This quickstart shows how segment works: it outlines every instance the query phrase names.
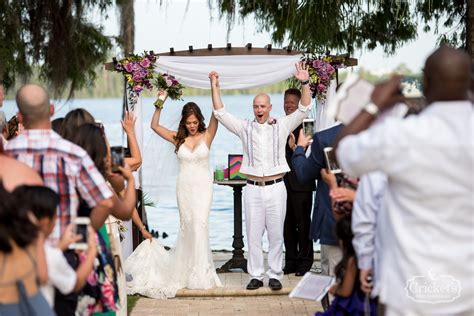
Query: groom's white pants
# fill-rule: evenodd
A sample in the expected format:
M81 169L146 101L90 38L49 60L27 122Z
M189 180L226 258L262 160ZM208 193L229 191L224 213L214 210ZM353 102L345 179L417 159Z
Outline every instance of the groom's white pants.
M245 188L244 198L245 216L248 246L248 258L247 269L251 279L263 280L264 276L264 260L262 248L262 237L266 228L269 242L268 263L269 269L267 272L268 277L281 280L283 273L283 230L286 211L286 205L287 193L284 182L282 181L275 184L264 186L260 186L247 184Z

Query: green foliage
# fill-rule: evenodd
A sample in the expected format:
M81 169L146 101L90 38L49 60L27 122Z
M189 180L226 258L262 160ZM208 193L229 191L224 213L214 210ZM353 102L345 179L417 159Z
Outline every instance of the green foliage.
M74 91L90 84L96 78L96 67L106 61L108 51L112 46L111 39L102 34L102 28L89 22L85 17L97 8L101 14L105 14L106 10L112 5L112 0L86 0L82 1L36 0L0 0L0 68L0 80L7 89L14 85L17 78L26 81L31 77L34 68L39 70L39 77L50 85L56 97L60 96L69 87L68 97L71 97Z
M295 48L321 53L331 49L351 53L356 49L363 48L373 49L378 46L383 47L384 51L391 54L404 43L416 38L419 17L425 24L425 31L429 30L429 22L434 21L438 26L441 22L446 28L456 25L457 29L449 34L442 34L441 38L446 42L460 46L466 37L466 0L419 0L414 5L412 1L366 0L255 0L209 0L210 5L216 3L222 17L227 18L229 29L233 25L236 15L243 18L253 14L259 27L258 31L271 31L272 39L277 45L287 42Z
M137 302L140 298L140 296L138 295L128 295L127 298L127 315L131 315L131 313Z

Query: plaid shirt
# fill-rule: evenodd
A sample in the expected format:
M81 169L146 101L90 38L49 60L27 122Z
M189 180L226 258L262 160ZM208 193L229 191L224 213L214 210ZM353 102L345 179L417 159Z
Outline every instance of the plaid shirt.
M51 236L53 240L59 238L68 224L76 217L79 204L79 195L92 208L103 200L111 197L112 193L104 178L96 168L93 162L84 149L62 138L52 130L25 130L22 134L11 140L5 147L5 153L26 164L38 172L47 186L59 194L60 200L57 212L58 220Z

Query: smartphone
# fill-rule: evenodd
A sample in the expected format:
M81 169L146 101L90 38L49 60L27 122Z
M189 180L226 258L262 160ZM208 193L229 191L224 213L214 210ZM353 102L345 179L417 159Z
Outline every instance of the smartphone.
M74 226L74 231L76 235L78 235L82 236L81 240L75 243L71 244L70 248L73 249L83 250L87 250L88 246L88 227L90 224L90 218L86 217L76 217L73 222L75 227Z
M303 122L303 129L305 136L310 137L312 139L314 132L314 119L304 119Z
M112 172L115 173L119 173L119 167L123 167L124 165L124 158L125 152L123 147L121 146L114 146L112 147L111 148L111 156Z
M334 174L341 173L342 171L335 160L330 157L333 156L329 154L333 151L333 148L331 147L326 147L324 148L324 152L326 163L326 167L330 172Z

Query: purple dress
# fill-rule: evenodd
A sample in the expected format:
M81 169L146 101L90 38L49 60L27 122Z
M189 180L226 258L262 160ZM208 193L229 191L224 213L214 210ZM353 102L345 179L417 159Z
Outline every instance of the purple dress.
M361 291L360 287L360 283L356 280L352 294L348 297L341 297L336 295L332 303L325 312L318 312L314 315L319 316L333 316L331 315L340 316L346 315L357 316L364 316L366 307L367 304L367 310L371 312L367 315L373 316L377 316L377 299L368 299L366 302L366 295Z

